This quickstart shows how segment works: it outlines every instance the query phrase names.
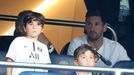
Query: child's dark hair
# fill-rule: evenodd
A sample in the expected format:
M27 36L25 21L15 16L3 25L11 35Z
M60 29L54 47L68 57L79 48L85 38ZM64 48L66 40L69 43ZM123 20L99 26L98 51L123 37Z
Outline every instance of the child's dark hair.
M30 10L24 10L22 11L18 14L17 19L15 23L15 27L14 34L15 37L20 36L24 36L25 35L24 32L25 32L23 28L24 22L24 18L27 16L32 14L34 12Z
M45 18L42 14L35 12L32 13L32 14L25 17L24 20L24 26L25 28L27 23L31 23L33 21L38 21L40 25L41 23L42 26L42 28L45 23Z
M77 60L80 55L85 53L86 51L90 51L94 54L94 58L98 58L96 59L99 60L99 56L98 56L96 51L91 48L93 47L91 47L86 44L83 44L77 48L74 52L74 59Z

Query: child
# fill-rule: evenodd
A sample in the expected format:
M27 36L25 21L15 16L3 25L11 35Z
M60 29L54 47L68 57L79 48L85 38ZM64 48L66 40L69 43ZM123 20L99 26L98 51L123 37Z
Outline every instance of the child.
M48 50L46 45L38 41L38 37L39 35L43 30L43 26L45 23L45 19L43 15L39 13L35 12L30 12L30 14L29 15L25 14L22 22L23 26L24 33L23 33L24 35L20 37L16 37L13 41L10 46L7 54L6 55L7 61L12 62L16 62L33 63L40 63L42 64L47 63L51 63ZM18 75L23 71L47 71L47 70L31 68L14 68L8 67L6 71L7 75Z
M23 22L25 17L32 14L34 12L30 10L25 10L23 11L22 11L18 14L17 19L15 23L14 37L23 36L24 36L24 29L23 28L24 22Z
M25 16L31 15L33 11L29 10L25 10L23 11L22 11L19 13L16 21L15 24L14 37L23 36L24 36L24 30L23 28L24 22L23 23ZM53 49L55 49L51 42L50 42L44 33L43 32L39 34L41 35L38 36L38 40L46 45L47 45L49 52L50 53L55 53L57 52Z
M74 55L74 65L81 66L95 66L95 65L99 59L98 55L97 54L92 48L85 44L80 46L75 50ZM79 71L75 72L71 75L95 75L95 73L87 72L77 72Z

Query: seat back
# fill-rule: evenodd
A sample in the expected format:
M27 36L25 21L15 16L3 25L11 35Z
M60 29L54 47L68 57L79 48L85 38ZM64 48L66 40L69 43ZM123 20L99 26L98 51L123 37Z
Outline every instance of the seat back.
M134 69L134 61L120 61L116 63L113 67L114 68L121 68L130 69ZM123 73L120 75L134 75L134 73Z
M50 57L52 64L63 65L75 65L73 64L74 58L75 57L68 55L60 55L54 54L50 54ZM69 74L73 71L66 70L68 71L60 70L50 70L50 72L57 72L62 75L71 75Z
M67 55L67 52L70 42L69 42L66 44L65 45L61 50L60 55Z
M7 50L0 50L0 61L6 61L6 56ZM6 66L0 66L0 75L6 75Z
M29 71L25 71L19 74L20 75L60 75L58 73L50 72L41 72Z
M108 29L104 34L104 36L115 41L118 41L116 32L115 32L113 28L110 27L110 24L107 23L107 29Z
M125 68L130 69L134 69L134 61L120 61L118 62L112 67L117 68Z

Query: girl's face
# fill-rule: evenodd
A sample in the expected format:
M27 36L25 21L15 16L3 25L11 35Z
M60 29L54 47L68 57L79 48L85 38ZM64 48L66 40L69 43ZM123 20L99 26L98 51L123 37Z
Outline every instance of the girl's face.
M31 23L27 23L26 26L25 28L24 26L25 33L26 31L26 36L29 38L33 38L37 39L39 35L43 30L43 28L41 24L37 21L32 21Z
M94 66L95 64L95 59L94 54L90 51L86 51L85 53L80 55L76 61L75 59L75 63L76 65L85 66Z

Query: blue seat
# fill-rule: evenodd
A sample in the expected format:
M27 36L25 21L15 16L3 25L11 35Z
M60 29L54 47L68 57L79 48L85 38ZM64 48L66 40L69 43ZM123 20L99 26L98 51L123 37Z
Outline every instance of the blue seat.
M50 72L41 72L29 71L25 71L19 74L20 75L60 75L58 73Z
M6 61L6 56L5 58L7 51L8 50L0 50L0 61ZM6 66L0 66L0 75L6 75Z
M68 55L62 55L54 54L50 54L50 57L52 64L63 65L75 65L73 64L74 58L75 57ZM51 70L49 71L56 72L57 72L62 75L71 75L69 74L73 71L65 70L67 71L59 70Z
M120 61L116 63L113 67L114 68L119 68L130 69L134 69L134 61ZM134 75L134 73L123 73L120 75Z
M67 65L73 65L74 57L70 55L62 55L54 54L50 54L50 57L52 64L56 64Z
M125 68L130 69L134 68L134 61L120 61L118 62L112 67L117 68Z
M70 42L69 42L66 44L65 45L61 50L60 55L67 55L67 52Z

